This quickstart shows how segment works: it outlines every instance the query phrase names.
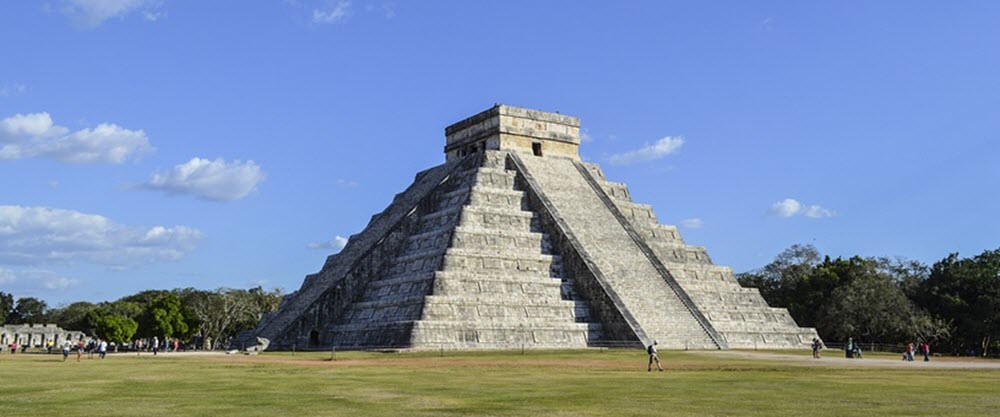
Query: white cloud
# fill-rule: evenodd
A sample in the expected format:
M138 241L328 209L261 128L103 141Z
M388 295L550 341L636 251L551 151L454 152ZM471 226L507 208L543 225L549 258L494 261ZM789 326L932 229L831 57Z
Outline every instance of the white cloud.
M772 204L769 210L769 213L780 217L791 217L799 213L801 209L801 203L794 199L787 198Z
M684 143L683 137L672 137L668 136L662 138L653 144L645 146L639 149L623 153L611 155L607 158L610 164L615 165L627 165L639 162L659 159L676 152Z
M829 210L818 205L811 205L802 209L802 214L807 217L812 218L821 218L832 217L835 213Z
M341 0L335 4L331 4L324 8L320 9L318 8L313 10L313 21L316 23L327 24L340 23L346 20L350 13L351 2L345 0Z
M188 194L202 199L216 201L230 201L244 198L256 189L256 186L266 178L265 174L258 165L251 161L243 162L239 160L227 162L220 158L211 161L206 159L196 157L185 163L175 166L172 171L166 174L155 173L149 181L141 185L142 188L165 191L170 194Z
M67 130L53 125L52 119L48 113L32 113L28 114L17 114L4 119L0 123L0 129L2 129L3 137L12 140L20 136L31 136L58 135L64 134Z
M338 252L344 248L348 242L348 238L343 236L337 235L332 240L324 242L316 242L307 244L307 248L312 249L329 249Z
M691 229L698 229L703 227L704 223L702 219L698 218L692 218L688 219L684 219L680 221L680 226Z
M768 211L769 214L785 218L791 217L799 215L811 218L821 218L832 217L836 214L834 212L818 205L805 205L794 199L786 198L771 205Z
M99 26L109 19L114 18L124 18L134 12L141 11L146 20L155 21L159 14L157 10L162 2L158 0L65 0L65 5L61 10L81 26L92 28ZM152 20L149 16L155 16Z
M0 121L0 159L46 158L75 163L107 163L120 164L130 159L135 159L154 150L143 130L129 130L114 124L103 123L91 129L87 128L72 132L67 128L54 124L48 112L12 115Z
M54 263L88 262L112 266L127 266L140 263L179 259L194 249L203 236L200 231L186 226L163 227L159 226L148 228L118 224L103 216L62 209L2 205L0 209L0 263L32 265L48 265Z
M582 143L589 143L594 141L593 137L592 137L587 129L583 128L579 130L579 134L581 142Z

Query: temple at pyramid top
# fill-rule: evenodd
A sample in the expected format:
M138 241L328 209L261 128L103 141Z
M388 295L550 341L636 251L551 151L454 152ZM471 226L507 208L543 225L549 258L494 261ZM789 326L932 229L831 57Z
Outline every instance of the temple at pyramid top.
M472 153L493 150L514 151L528 153L538 156L559 156L579 159L578 149L580 142L579 130L580 122L578 118L559 114L498 104L493 107L449 126L445 129L446 139L445 152L447 160L463 157Z

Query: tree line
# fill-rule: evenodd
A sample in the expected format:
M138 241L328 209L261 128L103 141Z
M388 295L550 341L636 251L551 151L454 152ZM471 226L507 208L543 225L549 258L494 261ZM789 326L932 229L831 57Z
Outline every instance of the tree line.
M78 330L122 346L133 340L157 337L162 340L176 338L185 341L196 341L197 346L208 350L235 337L240 332L254 329L263 315L276 310L282 298L282 290L267 291L260 287L248 289L221 288L212 291L190 288L167 290L146 290L109 302L94 303L81 301L50 309L44 301L31 297L21 297L15 301L12 294L0 292L0 324L34 324L51 323L68 330Z
M759 269L736 275L742 286L757 287L770 306L786 308L800 326L816 328L822 339L830 341L843 341L851 337L874 343L899 344L922 340L936 346L936 350L958 354L994 355L1000 350L1000 249L987 251L972 257L962 258L957 254L951 254L930 266L911 260L896 258L852 256L848 258L823 256L812 245L794 245L781 253L769 264Z

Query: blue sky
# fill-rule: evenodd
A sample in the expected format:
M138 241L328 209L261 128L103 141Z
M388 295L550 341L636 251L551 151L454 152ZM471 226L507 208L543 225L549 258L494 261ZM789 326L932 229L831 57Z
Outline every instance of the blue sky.
M706 246L715 262L742 271L762 266L792 243L811 243L830 255L902 256L930 263L956 251L967 256L1000 246L1000 24L1000 2L876 2L515 2L293 1L217 2L118 0L55 0L0 3L0 37L6 41L0 57L0 290L46 299L51 305L77 300L106 301L147 288L264 286L295 290L348 235L356 233L422 170L443 162L443 127L499 103L580 116L584 131L583 158L602 164L610 179L628 183L636 201L652 204L663 223L678 224L687 243Z

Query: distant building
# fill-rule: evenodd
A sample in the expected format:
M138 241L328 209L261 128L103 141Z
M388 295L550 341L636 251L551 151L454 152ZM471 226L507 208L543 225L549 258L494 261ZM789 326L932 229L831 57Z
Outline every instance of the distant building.
M86 338L87 336L84 332L73 330L65 330L54 324L19 324L17 325L8 325L0 326L0 345L7 346L16 342L18 346L27 346L32 348L39 347L43 347L51 340L56 347L67 340L75 342L81 338Z

